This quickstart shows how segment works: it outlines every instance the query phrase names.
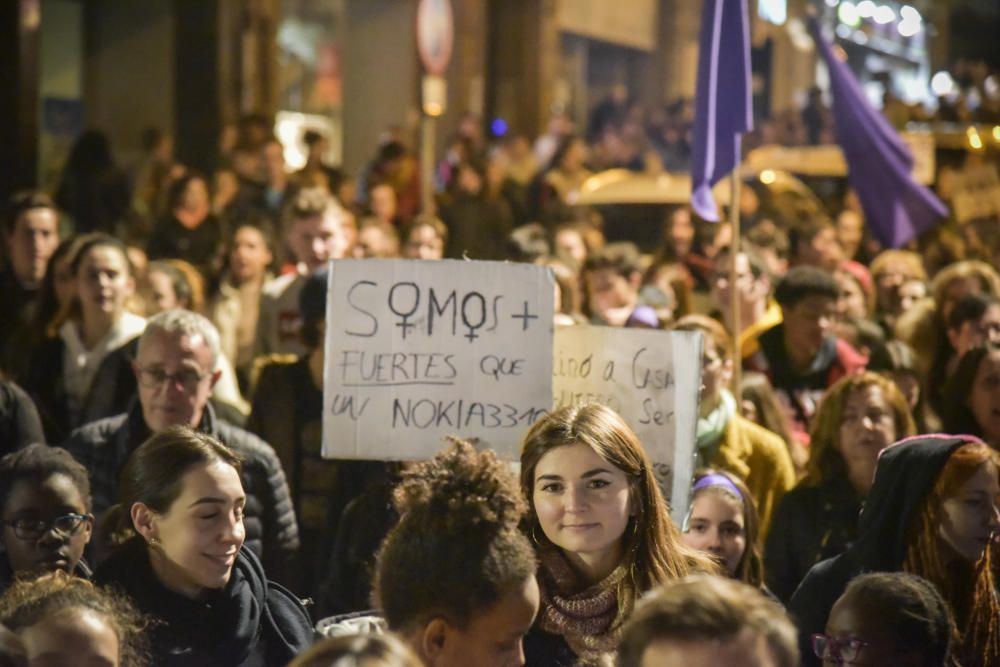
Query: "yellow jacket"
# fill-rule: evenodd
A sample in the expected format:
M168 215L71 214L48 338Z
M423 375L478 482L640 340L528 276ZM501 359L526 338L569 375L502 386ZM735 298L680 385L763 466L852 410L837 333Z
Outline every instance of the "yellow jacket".
M757 505L761 526L759 538L762 544L768 532L772 515L781 497L794 486L796 479L793 463L785 443L778 435L738 415L734 415L727 424L718 450L710 463L713 468L724 470L738 476L748 487Z

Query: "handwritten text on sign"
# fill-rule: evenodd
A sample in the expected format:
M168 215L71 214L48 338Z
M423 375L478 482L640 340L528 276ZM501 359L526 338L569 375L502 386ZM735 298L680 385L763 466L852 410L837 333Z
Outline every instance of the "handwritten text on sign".
M553 386L555 407L593 401L602 403L617 411L635 432L658 469L669 471L671 481L669 499L676 519L686 511L693 464L693 449L696 429L702 346L702 334L691 332L673 332L589 326L564 328L556 331L553 359Z
M478 437L508 458L516 458L522 433L551 406L553 279L548 268L495 262L376 260L332 261L328 296L324 380L324 456L334 458L391 459L427 459L442 448L444 436Z

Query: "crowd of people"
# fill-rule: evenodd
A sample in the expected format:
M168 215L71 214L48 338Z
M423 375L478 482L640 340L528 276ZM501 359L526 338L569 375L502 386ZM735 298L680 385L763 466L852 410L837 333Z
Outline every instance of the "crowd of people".
M596 210L576 205L580 185L604 168L685 167L684 104L649 119L613 99L597 108L583 136L560 114L534 143L519 135L488 141L480 118L466 115L435 172L434 210L421 210L419 163L398 133L389 132L357 178L323 162L326 138L306 132L307 164L291 172L268 119L251 116L225 129L215 173L201 174L175 160L169 135L144 134L145 158L130 171L116 166L105 135L89 130L76 143L54 196L37 190L14 195L3 214L0 339L0 590L0 649L11 662L86 656L107 665L540 665L718 665L874 664L987 666L1000 664L1000 605L996 579L1000 553L1000 234L969 233L949 220L903 249L881 249L868 231L863 211L849 191L830 210L805 213L750 191L740 204L746 238L734 254L729 226L704 223L682 204L647 222L659 244L653 252L617 238ZM524 432L518 471L459 434L428 462L334 461L321 456L328 261L342 258L507 260L550 267L557 285L553 327L606 326L700 332L703 341L695 453L690 505L680 526L674 523L644 446L619 414L595 403L553 409Z

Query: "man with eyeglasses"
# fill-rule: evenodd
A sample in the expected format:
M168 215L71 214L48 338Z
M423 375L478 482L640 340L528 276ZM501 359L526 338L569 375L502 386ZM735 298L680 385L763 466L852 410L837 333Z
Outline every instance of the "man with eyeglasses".
M280 581L291 581L299 543L296 518L284 472L272 447L254 435L219 418L208 401L220 374L215 368L219 350L219 335L214 325L201 315L185 310L169 310L150 318L142 335L133 367L138 385L138 400L133 402L126 413L89 423L77 429L63 445L88 469L91 479L94 512L97 517L117 501L119 473L132 451L153 434L175 425L184 425L213 436L239 454L244 460L241 475L247 498L245 510L246 545L261 557L269 576Z

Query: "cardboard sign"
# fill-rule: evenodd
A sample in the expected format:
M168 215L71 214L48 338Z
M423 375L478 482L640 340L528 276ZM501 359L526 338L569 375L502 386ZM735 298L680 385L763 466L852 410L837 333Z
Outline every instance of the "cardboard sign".
M985 164L971 168L966 168L956 176L952 204L956 220L961 223L976 219L989 217L1000 214L1000 178L995 165Z
M521 439L532 423L551 408L551 395L554 280L550 269L534 265L450 260L437 261L364 259L331 261L327 305L324 382L323 455L329 458L398 460L430 458L443 447L445 435L479 439L505 458L517 459Z
M665 495L670 502L672 516L679 526L687 509L694 459L694 446L697 421L703 338L700 332L675 332L590 326L580 326L556 330L553 360L554 407L595 401L602 403L618 412L636 433L654 463Z

